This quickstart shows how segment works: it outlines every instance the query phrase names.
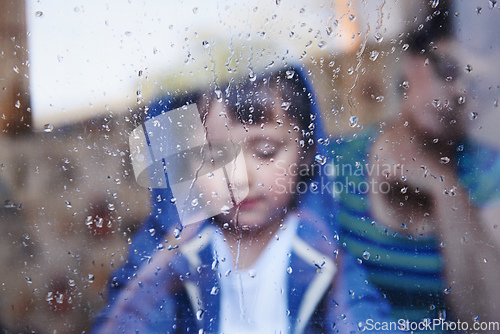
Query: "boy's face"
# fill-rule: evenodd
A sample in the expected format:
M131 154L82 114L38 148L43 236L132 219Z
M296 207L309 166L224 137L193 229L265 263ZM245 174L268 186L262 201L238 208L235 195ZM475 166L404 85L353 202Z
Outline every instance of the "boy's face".
M206 118L207 137L209 141L230 141L241 146L247 170L249 189L249 195L240 203L231 209L229 214L222 214L217 218L224 223L228 223L232 227L237 226L257 232L268 227L278 226L286 211L293 203L298 177L298 169L306 162L300 158L305 154L299 144L302 138L301 133L288 118L281 117L275 118L276 115L283 115L284 111L281 107L281 101L276 97L271 120L260 124L245 126L236 120L232 120L225 115L223 103L213 103Z

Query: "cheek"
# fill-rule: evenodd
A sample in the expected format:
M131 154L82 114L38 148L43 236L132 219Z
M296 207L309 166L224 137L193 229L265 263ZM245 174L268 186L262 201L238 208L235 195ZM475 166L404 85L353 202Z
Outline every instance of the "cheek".
M271 192L273 196L275 196L279 202L286 202L290 198L291 198L296 191L296 186L299 179L299 168L296 163L293 163L288 165L280 164L272 166L268 172L268 184L272 186Z

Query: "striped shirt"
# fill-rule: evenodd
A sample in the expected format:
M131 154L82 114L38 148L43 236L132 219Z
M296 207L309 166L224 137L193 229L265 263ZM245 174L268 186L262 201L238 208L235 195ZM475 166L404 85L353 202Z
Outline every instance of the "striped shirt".
M339 235L341 242L368 270L370 280L386 297L392 304L392 315L397 319L407 319L411 321L421 321L426 318L435 319L443 315L445 288L445 282L443 274L443 259L438 238L432 235L415 237L401 234L382 225L373 219L369 187L370 163L375 158L370 156L370 148L374 141L375 131L371 130L350 139L340 138L330 143L329 150L333 154L334 162L335 180L337 188L333 193L338 205L337 217L340 227ZM472 203L478 206L500 198L500 154L491 148L472 143L465 143L457 146L457 172L463 187L469 191L469 197Z

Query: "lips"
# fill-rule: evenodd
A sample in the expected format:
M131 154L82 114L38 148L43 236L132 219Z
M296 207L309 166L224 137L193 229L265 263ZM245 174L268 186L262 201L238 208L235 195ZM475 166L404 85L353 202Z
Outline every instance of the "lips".
M252 210L256 208L259 202L259 199L257 198L247 198L238 205L240 211L247 211Z

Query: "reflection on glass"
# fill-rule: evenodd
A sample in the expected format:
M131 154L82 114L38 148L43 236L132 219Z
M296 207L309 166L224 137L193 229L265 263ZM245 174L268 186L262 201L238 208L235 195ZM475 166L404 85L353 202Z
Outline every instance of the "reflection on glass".
M196 238L195 227L206 218L229 228L238 216L238 231L251 232L257 221L282 215L285 208L274 199L284 191L329 193L330 200L304 196L285 209L287 218L299 213L298 220L288 219L277 233L269 234L282 248L261 247L268 258L252 268L245 268L246 245L241 244L238 271L248 273L244 281L259 281L264 276L294 284L319 271L323 277L345 273L315 253L302 252L304 244L289 241L309 228L329 232L308 234L306 245L332 242L323 252L329 257L345 249L354 255L358 266L369 271L366 281L380 289L391 305L393 318L458 320L466 322L498 321L499 308L496 284L498 273L500 180L498 99L499 7L497 1L324 1L218 2L183 1L113 2L68 0L63 2L0 0L0 265L4 273L0 282L0 331L49 333L88 332L102 308L113 304L123 290L148 286L136 278L149 262L153 277L168 267L156 255L177 254L189 239L194 254L211 240L219 255L209 254L202 262L238 292L235 262L227 260L238 247L223 249L229 239ZM296 69L311 87L306 87L325 123L265 118L270 101L254 97L246 104L230 93L240 90L229 80L237 74L260 83L262 67L274 72L292 60L298 66L284 75L294 79ZM249 124L264 116L266 135L241 141L226 136L234 110L226 106L242 105L238 112ZM291 144L274 137L285 127L310 155L289 167L276 157ZM197 124L197 133L168 136L166 115L182 107L194 112L180 124ZM452 21L451 38L445 41L430 34L419 43L409 38L410 32L421 31L425 36L437 18L445 12ZM236 314L251 322L262 315L248 311L251 298L236 299L220 309L226 316L237 302ZM189 303L184 304L200 322L212 320L212 308ZM271 309L276 309L296 298L268 288L264 294L275 296ZM302 214L307 210L321 215L334 225L321 229ZM223 126L210 127L207 108L218 104L220 109L210 115L222 114ZM292 306L289 317L276 316L276 329L301 312ZM203 267L178 271L186 283ZM286 266L279 255L292 247L293 265ZM224 290L208 281L208 291L223 298ZM252 186L267 192L263 203L251 193ZM285 113L295 102L274 101ZM303 132L315 131L312 149ZM342 313L335 323L352 321L349 313ZM342 289L350 299L357 300L361 293ZM307 179L321 172L323 184ZM172 152L167 156L161 151L171 144ZM311 275L298 280L301 270ZM284 177L299 174L300 180ZM192 98L191 92L207 99ZM317 134L322 125L327 133Z
M229 210L242 201L248 193L248 183L245 163L240 145L227 141L207 141L207 135L196 104L191 104L156 116L146 121L144 125L135 129L130 136L131 156L135 174L139 184L156 188L171 188L171 189L182 227L200 221ZM222 124L219 130L224 131L226 125ZM221 117L220 122L224 122Z

